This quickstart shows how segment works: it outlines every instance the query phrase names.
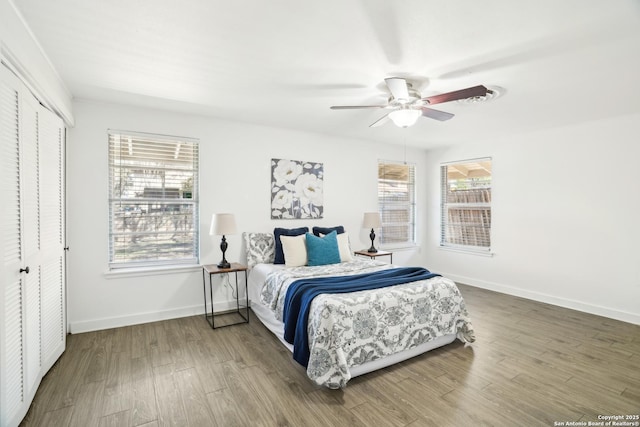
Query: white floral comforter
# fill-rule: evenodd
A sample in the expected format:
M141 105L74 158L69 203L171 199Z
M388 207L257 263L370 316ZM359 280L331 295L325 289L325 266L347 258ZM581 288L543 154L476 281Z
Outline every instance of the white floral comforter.
M310 311L308 328L310 352L307 374L317 384L333 388L343 388L351 377L349 368L409 349L444 335L455 334L463 342L473 342L475 338L464 301L455 283L445 277L435 277L430 279L380 289L338 294L321 294L313 300ZM386 269L392 266L378 261L356 260L351 262L315 267L298 267L279 270L268 275L261 293L261 301L274 311L276 317L282 321L284 300L288 286L299 278L360 274Z

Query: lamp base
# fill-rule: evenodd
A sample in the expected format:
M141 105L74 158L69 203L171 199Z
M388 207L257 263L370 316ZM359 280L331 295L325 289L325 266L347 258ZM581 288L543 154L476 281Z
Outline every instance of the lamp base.
M369 236L371 240L371 247L366 251L369 253L376 253L379 251L374 247L375 233L373 228L372 228Z
M231 267L230 263L226 260L225 252L226 252L228 246L225 235L223 235L222 238L220 247L223 256L221 262L216 266L219 268L223 269L227 269L231 268Z

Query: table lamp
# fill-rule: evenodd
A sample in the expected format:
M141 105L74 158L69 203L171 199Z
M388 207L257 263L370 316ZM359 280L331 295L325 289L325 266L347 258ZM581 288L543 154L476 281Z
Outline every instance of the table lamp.
M382 226L381 221L380 212L365 212L364 215L363 224L363 228L372 229L369 236L371 240L371 247L366 251L370 253L375 253L379 251L374 247L374 243L375 235L374 228L379 228Z
M213 215L209 235L221 235L222 237L220 248L222 252L222 261L216 265L220 268L226 269L231 267L230 263L226 260L225 255L228 246L225 235L236 234L236 222L233 214L227 213L219 213Z

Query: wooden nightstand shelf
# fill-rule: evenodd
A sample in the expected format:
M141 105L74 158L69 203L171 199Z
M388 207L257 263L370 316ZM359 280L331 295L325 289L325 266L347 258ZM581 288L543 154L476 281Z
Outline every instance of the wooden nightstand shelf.
M237 263L231 263L231 267L226 269L217 267L215 264L209 265L203 265L203 284L204 292L205 318L213 329L249 322L249 308L248 285L248 267ZM231 311L226 311L218 314L214 313L212 282L212 276L227 273L235 273L235 285L236 309ZM241 307L238 289L238 272L244 272L245 280L245 304ZM227 318L233 316L243 319L230 322L224 322L216 327L215 323L215 319ZM209 276L210 313L208 310L207 301L206 277L207 273Z
M378 257L385 256L389 256L390 258L390 262L392 265L393 261L393 252L379 250L376 252L369 252L365 249L357 251L356 250L353 254L368 257L372 259L376 259Z

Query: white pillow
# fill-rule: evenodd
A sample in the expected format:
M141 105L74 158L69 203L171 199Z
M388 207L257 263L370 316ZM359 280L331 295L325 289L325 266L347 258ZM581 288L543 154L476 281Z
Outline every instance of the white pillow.
M306 235L302 234L297 236L287 236L281 235L280 238L282 244L285 262L286 267L294 267L307 265Z
M351 251L349 238L347 232L337 234L337 240L340 257L341 262L348 262L353 261L353 256ZM319 232L321 238L325 236L325 235Z
M338 246L341 260L341 262L346 262L353 261L353 256L351 251L349 238L347 232L345 232L337 235Z

